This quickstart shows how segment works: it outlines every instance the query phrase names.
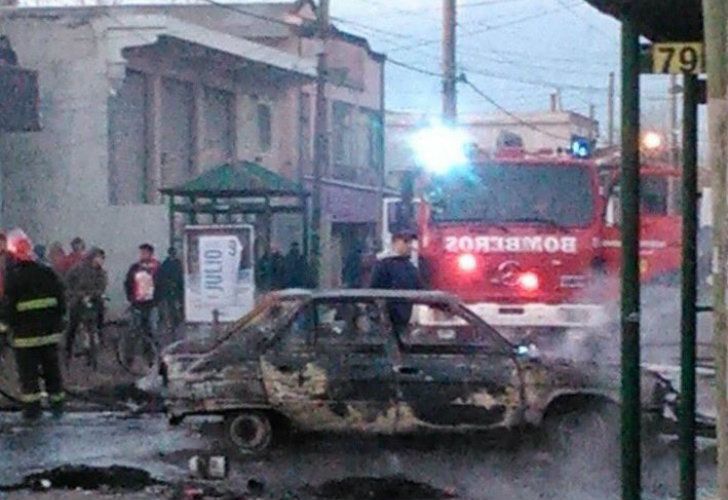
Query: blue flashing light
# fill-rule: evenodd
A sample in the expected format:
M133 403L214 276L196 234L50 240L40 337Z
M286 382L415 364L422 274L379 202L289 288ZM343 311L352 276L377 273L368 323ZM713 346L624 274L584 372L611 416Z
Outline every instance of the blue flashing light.
M592 156L593 143L590 139L580 136L573 135L571 139L571 143L570 150L571 155L578 158L588 158Z

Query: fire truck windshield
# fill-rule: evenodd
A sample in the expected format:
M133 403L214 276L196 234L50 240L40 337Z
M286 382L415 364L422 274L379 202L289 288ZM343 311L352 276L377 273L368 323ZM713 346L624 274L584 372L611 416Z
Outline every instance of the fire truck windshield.
M489 164L451 173L433 180L436 191L432 214L433 223L473 221L498 224L513 222L543 223L563 227L577 227L589 225L595 215L594 191L590 171L587 166L571 165L550 165Z

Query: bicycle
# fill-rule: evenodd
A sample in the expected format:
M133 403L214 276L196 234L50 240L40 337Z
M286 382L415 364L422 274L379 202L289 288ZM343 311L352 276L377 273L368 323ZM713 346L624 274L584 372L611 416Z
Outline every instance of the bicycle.
M87 363L95 372L98 368L98 361L100 341L101 336L99 330L98 323L99 313L98 308L101 307L99 300L89 296L83 296L78 305L81 309L79 313L79 319L76 337L81 340ZM73 347L75 346L69 346L68 351L75 358Z
M129 329L118 337L116 348L116 355L118 363L130 374L140 377L145 376L151 372L157 361L159 353L159 349L151 326L144 328L144 311L131 306L127 311ZM152 314L151 310L145 314Z

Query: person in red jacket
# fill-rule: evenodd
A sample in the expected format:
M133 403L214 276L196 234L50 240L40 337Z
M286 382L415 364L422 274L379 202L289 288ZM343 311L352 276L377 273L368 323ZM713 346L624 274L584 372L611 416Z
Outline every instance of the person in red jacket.
M140 257L138 261L131 265L127 273L124 286L127 299L132 308L132 312L139 322L139 326L148 335L153 335L152 315L157 305L159 296L158 275L160 263L154 256L154 248L151 244L145 243L139 246Z
M64 275L70 271L74 267L82 262L86 255L86 243L81 237L75 237L71 243L71 251L65 258L62 271Z

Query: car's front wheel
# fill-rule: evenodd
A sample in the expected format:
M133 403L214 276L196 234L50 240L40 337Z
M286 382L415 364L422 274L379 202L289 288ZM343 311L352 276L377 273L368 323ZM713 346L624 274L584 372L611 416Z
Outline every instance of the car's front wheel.
M237 450L243 453L258 453L263 451L269 447L271 443L273 435L273 427L269 416L263 412L249 411L245 411L225 417L225 426L227 437Z

